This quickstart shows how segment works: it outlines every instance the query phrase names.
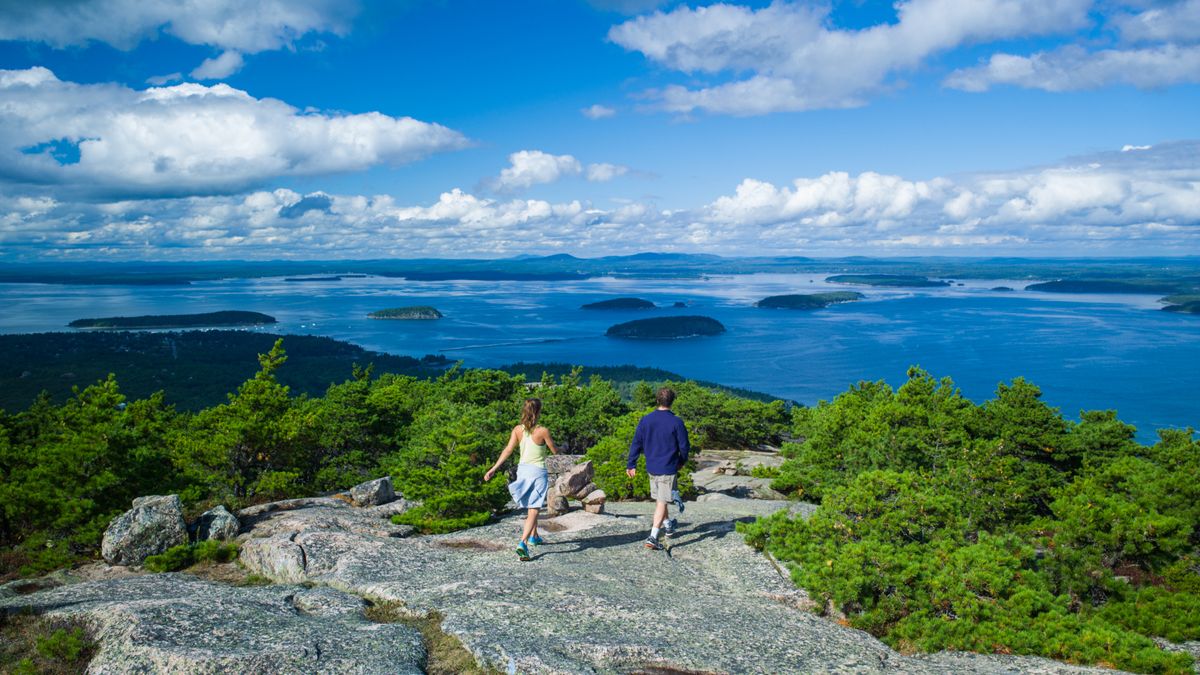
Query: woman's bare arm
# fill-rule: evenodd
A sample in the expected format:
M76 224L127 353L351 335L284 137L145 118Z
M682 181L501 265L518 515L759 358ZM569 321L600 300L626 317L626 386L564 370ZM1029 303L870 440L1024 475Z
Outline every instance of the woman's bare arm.
M514 428L510 434L510 438L508 443L500 455L494 466L487 471L484 476L484 482L489 481L495 474L498 470L511 455L518 442L517 431L517 427Z
M553 454L559 454L559 451L556 446L555 446L548 429L543 428L545 435L545 443Z

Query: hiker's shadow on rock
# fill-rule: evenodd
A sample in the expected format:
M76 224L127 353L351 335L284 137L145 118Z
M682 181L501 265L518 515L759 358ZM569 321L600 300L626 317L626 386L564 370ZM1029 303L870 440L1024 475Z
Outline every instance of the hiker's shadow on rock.
M675 536L675 542L671 545L672 549L684 548L708 539L720 539L731 533L735 532L736 523L746 523L756 521L754 516L746 516L727 521L708 522L697 525L685 530L681 530Z
M646 536L645 532L631 532L627 533L605 535L576 539L560 540L554 543L560 545L574 544L573 548L557 548L540 553L537 557L580 552L587 550L631 545L645 540Z

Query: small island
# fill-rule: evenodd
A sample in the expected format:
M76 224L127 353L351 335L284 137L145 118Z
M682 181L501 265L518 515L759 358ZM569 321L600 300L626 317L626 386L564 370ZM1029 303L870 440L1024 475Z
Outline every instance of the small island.
M1176 293L1181 290L1179 285L1152 281L1087 280L1056 280L1045 282L1035 283L1024 287L1028 291L1077 294L1086 293L1127 294L1164 294Z
M771 296L765 298L755 303L755 307L766 308L795 309L810 310L824 308L833 304L857 301L865 298L861 293L846 291L829 292L808 294L794 294Z
M910 275L878 274L846 274L827 277L826 282L834 283L864 285L880 287L939 287L950 286L950 282L939 280L932 280L924 276Z
M618 310L641 309L652 309L656 307L654 303L640 298L628 297L621 297L581 305L581 309L588 310Z
M683 301L677 301L673 303L672 307L677 308L685 308L687 307L687 303Z
M991 291L998 292L1014 292L1013 288L1005 286L998 286L990 289Z
M718 321L709 317L689 315L685 316L660 317L636 320L611 326L605 334L611 337L638 339L673 339L717 335L726 331L725 327Z
M283 280L286 282L323 282L340 281L344 278L340 275L335 275L333 276L294 277L288 277Z
M443 316L435 307L424 305L384 309L372 312L368 316L374 319L407 320L431 320L443 318Z
M248 326L278 323L274 317L261 313L249 311L219 311L205 313L170 315L149 315L129 317L114 317L79 319L69 323L68 327L88 329L156 329L179 328Z
M1192 314L1200 315L1200 295L1192 294L1178 294L1162 298L1158 301L1167 304L1161 310L1177 313Z

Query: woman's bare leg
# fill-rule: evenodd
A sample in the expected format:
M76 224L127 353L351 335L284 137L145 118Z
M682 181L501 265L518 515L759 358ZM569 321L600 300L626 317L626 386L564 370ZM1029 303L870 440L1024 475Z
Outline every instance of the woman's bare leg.
M522 542L528 542L529 538L537 531L537 524L539 512L539 509L533 508L529 508L523 529Z

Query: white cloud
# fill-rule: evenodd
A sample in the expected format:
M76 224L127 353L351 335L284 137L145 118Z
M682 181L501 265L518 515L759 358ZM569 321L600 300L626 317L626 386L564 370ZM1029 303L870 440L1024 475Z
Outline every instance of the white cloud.
M784 185L746 178L731 193L689 209L663 210L646 201L632 201L608 210L577 200L556 203L533 199L491 199L454 189L427 204L405 205L386 195L301 194L290 190L261 191L239 196L217 196L97 203L0 193L0 246L6 258L59 256L136 258L307 258L513 255L533 248L592 256L643 250L719 251L728 254L888 255L935 251L949 255L1003 254L1008 255L1173 254L1200 250L1200 141L1158 144L1144 151L1103 153L1034 169L923 180L871 172L855 175L839 172L797 179Z
M667 67L692 75L731 75L734 79L696 88L675 85L646 93L661 109L684 114L697 110L739 115L862 105L870 95L897 84L897 76L920 67L930 56L968 43L1059 32L1084 26L1091 0L912 0L896 3L898 21L852 31L829 28L829 7L777 2L761 9L721 3L693 9L682 5L669 13L657 12L612 27L608 39Z
M590 119L596 120L611 117L616 114L616 109L599 104L594 104L586 108L581 109L581 114Z
M179 72L175 72L164 75L154 76L147 78L146 83L155 86L162 86L176 83L183 80L183 75Z
M1070 46L1049 52L1039 52L1027 57L1007 54L994 54L984 65L956 71L945 79L946 86L972 92L985 91L996 85L1012 85L1055 92L1089 89L1115 84L1125 84L1145 89L1163 87L1175 84L1200 82L1200 45L1183 46L1167 45L1136 49L1108 49L1091 52L1079 46Z
M342 0L207 0L200 2L193 0L56 0L52 2L0 2L0 40L20 40L39 41L58 48L83 45L93 41L106 43L121 49L131 49L144 39L152 39L162 32L176 37L190 44L203 45L250 54L293 46L305 34L323 32L344 35L349 31L351 21L358 11L358 2Z
M240 70L244 64L243 56L235 50L228 50L213 58L207 59L190 73L191 77L201 80L217 80L226 78Z
M563 177L577 175L582 172L582 166L576 158L570 155L554 155L537 150L522 150L509 155L510 166L502 170L499 176L491 181L491 188L500 191L510 191L524 189L537 184L552 183Z
M610 181L617 177L624 175L629 172L629 168L625 166L606 163L596 163L587 165L586 174L587 181L598 182L605 182Z
M463 148L468 141L455 130L405 117L393 117L374 112L359 114L303 112L277 99L259 99L227 85L186 84L137 90L114 84L79 84L61 81L48 69L37 67L26 70L0 70L0 107L6 118L0 129L0 181L56 185L65 190L98 195L153 196L241 191L279 176L324 174L365 169L379 164L410 162L430 153Z
M950 74L943 83L948 87L974 92L985 91L996 85L1009 85L1055 92L1091 89L1113 85L1128 85L1145 89L1200 82L1200 0L1184 0L1136 12L1118 12L1109 19L1106 27L1118 34L1117 45L1099 47L1074 44L1026 55L995 53L978 66L958 70Z

